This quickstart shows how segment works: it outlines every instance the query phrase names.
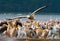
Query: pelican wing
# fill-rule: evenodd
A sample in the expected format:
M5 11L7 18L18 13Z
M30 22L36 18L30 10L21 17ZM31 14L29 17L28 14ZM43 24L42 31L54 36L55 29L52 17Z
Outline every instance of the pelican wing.
M36 13L41 10L47 7L48 6L44 6L39 8L30 14L35 15L35 13Z
M16 19L27 18L27 16L19 16L17 17L13 18Z
M17 16L19 17L7 18L5 19L7 20L11 20L16 19L27 18L27 16Z

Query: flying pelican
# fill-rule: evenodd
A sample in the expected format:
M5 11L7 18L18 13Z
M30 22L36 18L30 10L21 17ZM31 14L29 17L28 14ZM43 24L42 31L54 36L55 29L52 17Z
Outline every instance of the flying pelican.
M34 17L37 12L49 6L43 6L39 8L33 12L29 15L25 16L20 16L13 18L15 19L26 18L31 19L29 20L34 20Z

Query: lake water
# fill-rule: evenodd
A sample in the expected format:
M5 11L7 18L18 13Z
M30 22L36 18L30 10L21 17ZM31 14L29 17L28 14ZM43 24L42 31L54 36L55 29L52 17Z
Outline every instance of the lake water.
M60 19L60 15L43 15L37 14L36 16L35 14L35 19L38 20L45 21L50 19L50 18L54 20L58 19L59 21ZM8 18L13 18L19 16L24 16L28 14L18 13L17 14L11 13L7 13L9 14L3 13L5 14L0 14L0 20L2 20ZM26 20L28 19L24 19L22 20Z

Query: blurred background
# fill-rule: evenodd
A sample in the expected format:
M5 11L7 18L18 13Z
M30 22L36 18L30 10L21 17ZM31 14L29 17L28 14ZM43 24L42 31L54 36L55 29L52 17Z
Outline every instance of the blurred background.
M45 9L40 12L41 14L41 12L46 13L51 13L49 14L54 13L58 13L59 15L60 11L60 0L0 0L0 13L21 13L25 12L23 13L32 12L38 8L44 6L44 5L48 5L48 8Z

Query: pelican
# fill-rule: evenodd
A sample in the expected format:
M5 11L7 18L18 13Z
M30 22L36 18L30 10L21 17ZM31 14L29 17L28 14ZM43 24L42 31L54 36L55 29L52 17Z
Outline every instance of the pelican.
M26 18L31 19L29 20L34 20L34 17L36 13L45 8L49 6L43 6L39 8L31 13L30 15L22 16L15 17L14 19Z

